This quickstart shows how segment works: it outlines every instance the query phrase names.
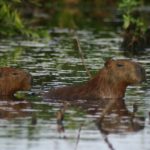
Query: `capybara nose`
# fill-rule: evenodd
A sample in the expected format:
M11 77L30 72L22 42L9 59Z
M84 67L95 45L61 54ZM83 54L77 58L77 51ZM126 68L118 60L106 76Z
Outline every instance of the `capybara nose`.
M24 90L30 90L32 86L33 80L32 75L30 73L26 72L26 79L24 83Z
M31 74L29 72L28 75L27 75L29 80L31 84L33 83L33 79Z
M136 71L137 69L137 73L141 80L141 82L146 81L146 72L144 68L140 66L138 67L137 67Z
M33 79L31 75L32 74L28 74L29 78L29 81L32 86L33 84Z

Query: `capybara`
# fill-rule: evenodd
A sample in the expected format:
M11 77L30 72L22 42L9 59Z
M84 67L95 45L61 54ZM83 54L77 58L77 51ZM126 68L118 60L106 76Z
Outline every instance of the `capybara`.
M140 83L146 80L146 75L145 70L139 63L126 59L122 59L116 60L110 59L105 62L105 63L104 67L99 71L97 75L86 83L81 85L77 85L69 86L53 89L52 89L44 94L45 99L51 98L60 99L69 99L67 100L74 99L92 99L111 98L123 98L125 94L126 89L128 85L132 85Z
M23 90L29 90L31 87L31 75L27 72L21 69L18 69L10 67L2 67L4 68L0 68L0 96L13 96L15 92Z

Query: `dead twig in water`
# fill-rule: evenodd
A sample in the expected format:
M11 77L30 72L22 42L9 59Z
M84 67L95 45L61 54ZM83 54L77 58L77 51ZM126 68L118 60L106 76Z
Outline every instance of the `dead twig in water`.
M87 75L91 78L92 78L92 76L85 63L84 59L84 55L82 50L80 46L79 40L76 36L75 39L75 43L76 41L75 45L79 52L82 62L83 66L84 65ZM115 99L111 101L108 105L103 111L100 118L98 119L97 123L101 124L102 121L105 116L111 109L115 103L116 101L116 99ZM114 150L113 146L110 142L107 136L107 135L102 133L101 128L99 128L100 131L103 136L105 142L108 146L110 149L110 150ZM83 124L82 124L79 129L78 136L77 135L77 140L75 150L77 150L78 145L80 138L80 134Z
M79 52L82 62L83 65L86 71L87 75L91 78L92 78L92 76L85 63L84 59L84 55L82 50L80 44L78 37L75 35L74 41L74 45L75 47ZM102 124L100 123L104 120L103 119L105 116L111 109L115 103L116 101L116 99L115 99L111 101L108 105L103 111L100 118L97 120L97 123ZM99 128L99 129L101 133L103 136L105 142L108 146L110 149L110 150L114 150L113 146L108 139L107 135L102 133L102 131L100 127ZM77 150L78 145L80 138L80 133L83 125L82 123L79 129L76 143L75 150Z
M80 44L79 40L76 36L74 40L75 42L75 46L78 50L81 58L82 63L86 71L87 75L91 78L92 78L92 76L85 63L84 59L84 55L80 45Z
M84 55L80 45L79 40L76 36L74 40L75 42L75 48L78 49L81 59L83 65L86 71L87 75L91 78L92 78L92 76L85 63L84 59ZM76 143L75 148L75 150L77 150L78 145L80 138L80 134L83 124L81 124L79 129Z
M107 135L105 134L103 134L103 137L105 142L108 146L110 150L115 150L113 147L113 146L110 142Z
M75 149L73 150L77 150L79 141L80 139L80 133L83 126L83 124L81 124L79 129L77 139L75 147Z

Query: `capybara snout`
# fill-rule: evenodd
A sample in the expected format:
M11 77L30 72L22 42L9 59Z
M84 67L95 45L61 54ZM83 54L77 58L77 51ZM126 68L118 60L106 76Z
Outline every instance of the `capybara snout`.
M4 68L0 68L0 95L7 96L11 96L16 92L22 90L29 90L31 88L32 80L31 74L26 71L23 71L25 70L9 67L2 67Z
M32 85L33 81L31 74L26 71L24 72L25 74L25 76L23 80L22 84L21 88L22 86L22 90L30 90Z
M146 73L144 68L139 65L136 67L137 76L139 77L139 83L144 82L142 81L146 81Z

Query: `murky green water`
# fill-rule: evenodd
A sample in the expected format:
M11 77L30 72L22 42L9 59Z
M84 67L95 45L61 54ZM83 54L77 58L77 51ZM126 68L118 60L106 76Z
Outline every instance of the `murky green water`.
M33 75L33 85L32 92L29 92L27 98L21 101L1 100L0 105L0 150L75 150L76 144L78 145L77 150L90 150L88 149L96 150L102 149L103 150L109 150L108 144L105 140L103 134L98 129L95 123L96 118L98 118L100 114L99 109L95 108L99 106L99 102L89 103L87 107L79 101L75 106L70 106L66 111L64 119L64 124L65 132L63 133L58 132L56 114L59 109L63 107L63 102L54 100L46 101L37 96L41 91L45 91L52 87L56 87L73 84L77 84L88 79L80 58L78 51L74 47L74 34L65 29L61 30L54 31L50 31L51 39L47 40L42 39L33 41L16 39L4 40L0 40L0 58L1 66L5 66L5 65L18 67L26 69ZM119 35L109 31L85 31L87 30L77 32L85 58L85 62L93 75L102 67L106 59L110 57L117 58L123 58L125 57L134 59L139 62L145 67L147 74L147 83L134 87L129 87L126 92L125 101L128 110L132 112L134 104L138 105L138 112L137 110L138 117L146 119L139 119L136 130L131 132L127 129L128 123L122 123L124 124L121 129L122 133L111 133L114 127L110 128L110 133L107 137L115 150L125 150L129 149L144 150L150 150L150 126L149 122L150 94L149 88L150 80L150 50L146 50L143 54L131 56L124 56L123 52L119 51L119 46L121 39ZM111 119L106 120L105 128L110 127L109 124L116 121L116 119L112 114Z

